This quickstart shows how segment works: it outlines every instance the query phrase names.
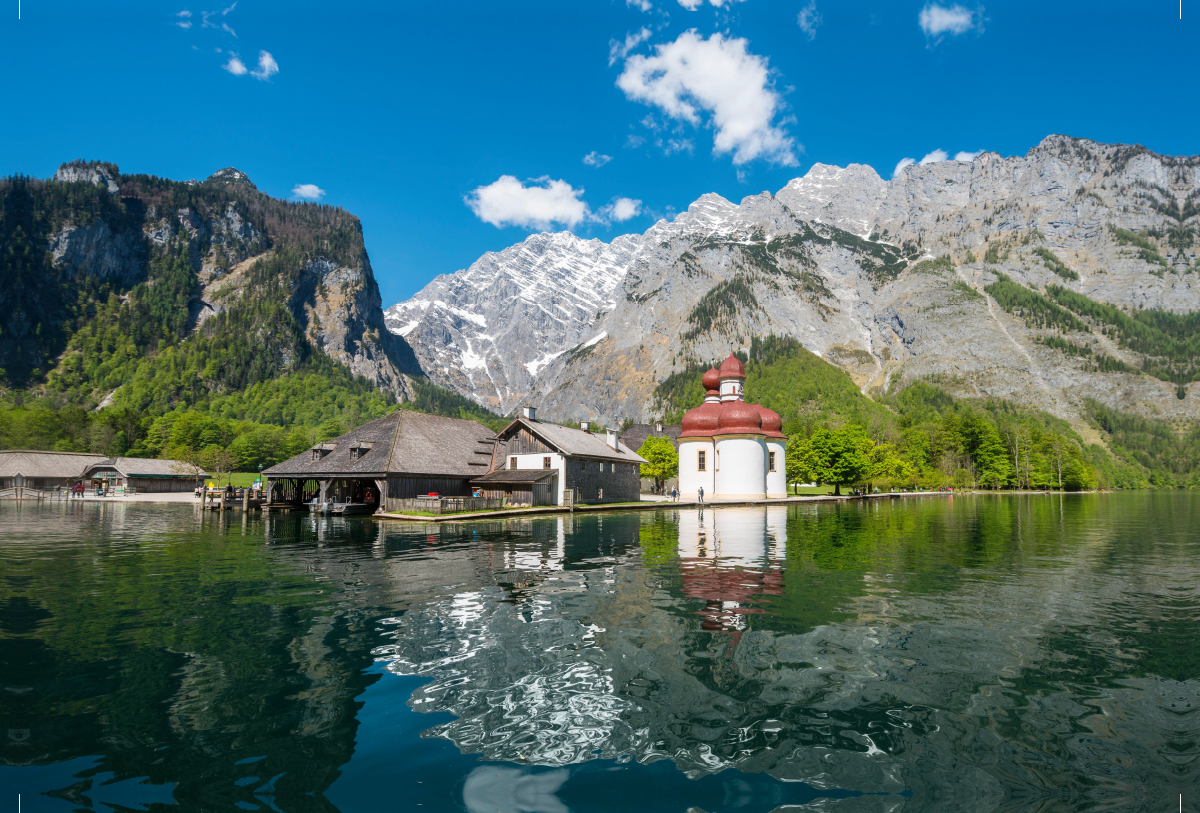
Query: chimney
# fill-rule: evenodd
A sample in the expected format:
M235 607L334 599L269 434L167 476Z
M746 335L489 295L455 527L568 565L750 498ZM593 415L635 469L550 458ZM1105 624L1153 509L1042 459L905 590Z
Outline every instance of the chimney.
M606 429L606 436L607 443L612 449L616 450L618 447L618 436L616 430L610 429Z
M522 416L529 420L536 420L536 408L532 406L524 406L522 409Z
M656 420L655 427L655 432L661 434L662 432L662 424L661 420Z
M582 421L580 424L580 429L585 432L590 432L590 425L588 421Z

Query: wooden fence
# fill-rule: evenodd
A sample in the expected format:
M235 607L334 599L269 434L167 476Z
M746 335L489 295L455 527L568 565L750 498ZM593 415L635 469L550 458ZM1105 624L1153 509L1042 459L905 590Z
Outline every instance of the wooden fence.
M438 514L446 514L477 510L498 509L506 507L508 501L504 498L446 497L421 499L406 499L388 498L386 503L387 511L401 513L420 512Z

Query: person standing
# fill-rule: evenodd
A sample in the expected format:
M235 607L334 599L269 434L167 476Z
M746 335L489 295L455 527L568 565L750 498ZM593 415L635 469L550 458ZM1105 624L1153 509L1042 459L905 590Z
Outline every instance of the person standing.
M704 490L702 486L698 488L698 503L703 505Z

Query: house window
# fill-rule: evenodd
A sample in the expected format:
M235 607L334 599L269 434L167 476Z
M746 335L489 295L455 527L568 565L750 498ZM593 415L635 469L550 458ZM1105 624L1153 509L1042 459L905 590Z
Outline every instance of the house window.
M547 456L543 458L543 469L551 469L551 457Z
M598 497L597 498L599 499L603 499L603 489L599 488L597 493Z
M698 453L698 460L697 471L706 471L706 451L701 449Z
M514 470L517 469L517 457L510 457L510 469Z
M350 458L352 461L360 459L362 455L365 450L355 447L350 449Z
M776 452L771 450L768 454L769 472L776 472Z

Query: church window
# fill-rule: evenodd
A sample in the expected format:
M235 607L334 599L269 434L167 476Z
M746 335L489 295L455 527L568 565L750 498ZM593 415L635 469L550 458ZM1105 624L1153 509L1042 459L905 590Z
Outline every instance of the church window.
M698 450L698 462L697 471L706 471L706 450Z
M776 472L776 452L771 450L768 454L769 470L771 472Z

